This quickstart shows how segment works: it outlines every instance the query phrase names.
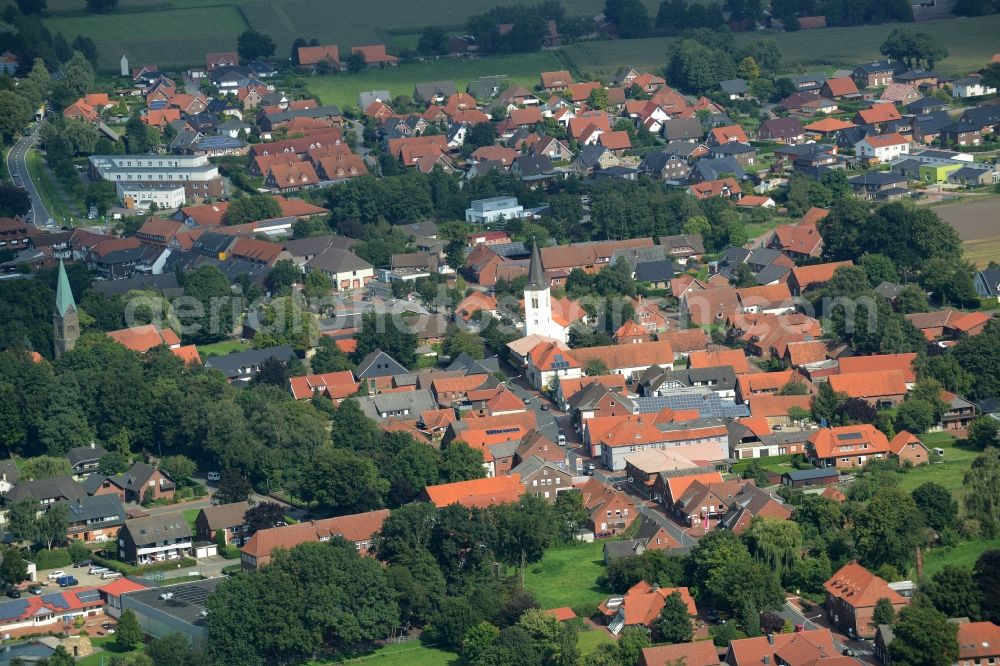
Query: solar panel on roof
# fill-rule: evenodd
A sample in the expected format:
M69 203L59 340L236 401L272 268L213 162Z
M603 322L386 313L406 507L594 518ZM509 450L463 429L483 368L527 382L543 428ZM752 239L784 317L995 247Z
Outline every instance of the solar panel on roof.
M0 603L0 621L8 620L20 617L25 613L28 608L28 599L20 599L3 603Z
M100 592L96 589L80 591L75 594L81 603L92 603L100 600Z
M40 597L42 602L46 605L56 609L68 609L69 605L62 593L55 593L53 594L43 595Z
M855 432L851 432L849 433L842 433L837 435L838 440L854 440L863 439L863 434Z
M713 391L705 392L677 392L662 396L641 397L634 399L640 413L655 413L667 408L675 410L698 410L700 417L735 418L751 415L748 406L742 404L738 405L729 400L724 400Z

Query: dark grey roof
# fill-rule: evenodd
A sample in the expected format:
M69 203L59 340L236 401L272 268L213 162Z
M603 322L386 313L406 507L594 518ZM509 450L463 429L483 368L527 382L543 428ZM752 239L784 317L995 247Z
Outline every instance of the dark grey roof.
M941 129L949 125L953 122L947 111L937 111L915 118L913 124L915 129L922 133L933 133L941 131Z
M535 289L547 289L549 285L544 276L544 270L537 242L532 244L531 258L529 266L527 287Z
M275 358L284 361L289 361L296 355L291 347L287 345L268 347L269 348L248 350L219 356L209 356L205 363L205 367L219 370L230 377L237 377L243 375L243 369L259 367L261 363L271 358Z
M889 300L895 299L900 294L904 287L905 286L885 281L884 281L874 288L874 293Z
M705 159L701 159L696 162L694 166L693 171L701 180L706 181L717 180L724 174L733 174L737 180L744 180L748 178L746 173L738 162L733 157L721 157L723 158Z
M980 127L971 123L962 121L957 121L945 126L941 128L941 132L954 133L965 133L977 131L981 128Z
M497 444L487 445L487 447L494 458L503 458L512 457L515 453L520 444L520 440L515 439Z
M960 117L961 120L974 124L980 127L984 127L988 125L995 125L1000 124L1000 105L992 105L982 106L966 109Z
M696 142L673 140L668 143L664 150L665 153L687 159L689 158L694 151L697 150L700 144Z
M446 369L447 371L466 370L466 374L490 374L499 372L499 359L495 356L478 360L473 358L464 352L461 352L451 363Z
M403 366L386 353L380 350L374 350L365 357L357 366L356 376L370 378L396 375L397 374L407 374L409 371Z
M788 117L786 118L777 118L768 120L762 123L762 127L767 129L771 136L781 138L795 137L800 135L804 132L802 124L797 118Z
M104 448L98 445L92 444L91 446L75 447L66 452L66 456L72 467L83 462L96 461L108 453Z
M381 414L385 413L390 415L394 412L407 412L406 417L415 420L423 412L437 408L437 403L428 389L419 389L412 391L405 391L394 393L385 393L357 398L358 403L364 413L372 419L379 420L383 418Z
M658 172L665 168L668 163L672 161L677 161L686 166L686 162L681 158L676 155L663 151L655 151L646 154L640 164L640 169L647 172Z
M791 481L804 481L829 478L838 476L838 472L836 468L830 467L822 468L806 469L802 470L798 469L790 470L784 473L783 476L787 476Z
M983 296L996 296L1000 295L1000 269L996 268L988 268L976 274L975 280L977 292Z
M95 291L107 297L125 294L134 290L151 290L170 295L179 294L182 290L177 281L176 274L171 272L160 275L150 275L140 274L125 279L94 282L91 287Z
M670 250L682 247L691 247L694 252L699 254L704 252L704 242L701 234L683 234L681 235L664 236L659 238L659 244L666 247Z
M421 221L397 225L397 227L409 235L416 237L432 237L438 235L438 228L436 223L432 221Z
M320 253L328 247L336 247L344 250L348 250L361 242L360 240L333 234L316 236L282 241L285 249L293 256L298 256L315 255Z
M194 252L208 256L216 256L227 251L239 239L232 235L214 231L204 231L192 245L192 252Z
M634 556L640 548L646 547L641 541L635 539L631 540L606 542L604 548L604 558L607 560L617 559Z
M738 155L756 152L756 148L751 145L737 142L731 142L716 146L710 149L711 154L728 155Z
M454 81L434 81L436 82L417 83L414 88L414 97L418 97L426 100L438 95L450 96L456 94L456 87Z
M727 80L719 82L719 86L721 90L728 94L746 94L749 89L746 82L742 79L735 79L731 80Z
M283 111L278 113L266 115L267 120L272 124L289 121L297 117L318 118L335 117L343 115L339 106L327 105L306 109L299 109Z
M674 274L673 262L669 260L658 260L654 261L641 262L636 265L634 279L638 282L663 282L671 279Z
M748 406L744 404L736 404L734 400L720 397L718 393L706 387L698 387L669 393L665 396L649 397L639 397L634 400L639 413L659 412L666 408L677 410L686 410L697 409L702 418L736 418L750 415Z
M132 540L138 545L154 542L193 536L190 526L181 511L176 511L126 520L122 528L132 536Z
M641 263L664 260L669 258L669 249L661 245L655 245L650 247L628 248L622 248L613 250L609 262L612 265L616 264L619 259L624 259L633 271Z
M868 172L849 178L849 182L853 185L886 185L901 182L906 182L907 178L890 172Z
M490 98L494 96L494 89L498 89L507 79L506 76L500 75L498 76L485 76L468 83L466 91L478 100Z
M906 108L908 112L921 115L933 110L939 110L948 108L948 103L931 97L925 97L908 104Z
M19 471L14 460L9 458L4 460L0 460L0 478L12 484L16 484L19 478Z
M887 71L895 71L899 67L887 60L881 60L858 65L855 69L868 74Z
M827 81L827 77L824 73L814 72L789 77L793 84L795 84L798 89L819 88ZM808 88L804 88L805 84L808 84Z
M640 383L654 390L662 388L664 384L669 383L679 388L683 387L688 388L700 385L715 390L734 390L737 382L733 368L729 366L716 366L696 369L684 368L673 370L660 369L659 366L652 366L640 376Z
M308 261L305 265L307 269L313 269L335 273L350 271L368 270L372 268L371 264L349 251L331 245Z
M697 140L704 136L705 130L700 121L696 118L675 118L664 122L663 134L668 141L679 140Z
M90 523L94 529L108 525L122 524L125 520L125 509L117 494L104 494L92 496L86 496L66 502L59 502L55 504L66 506L68 513L68 522L73 523Z
M515 158L512 166L516 166L522 177L527 178L551 175L555 171L551 159L546 155L522 155Z
M608 151L605 147L597 145L588 145L583 147L578 155L572 163L579 167L592 168L597 164L599 159Z
M755 277L759 285L768 285L780 279L790 272L791 269L785 266L773 264L769 264L757 273Z
M17 501L29 497L40 501L66 499L70 500L79 499L87 495L85 489L70 476L60 476L44 479L19 481L6 495L7 499L11 501Z

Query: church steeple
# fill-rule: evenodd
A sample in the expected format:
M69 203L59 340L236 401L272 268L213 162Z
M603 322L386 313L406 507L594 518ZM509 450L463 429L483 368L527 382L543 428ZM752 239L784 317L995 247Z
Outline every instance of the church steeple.
M60 260L57 284L55 308L53 315L54 335L54 350L56 358L60 358L64 353L73 349L79 336L79 318L76 304L63 262Z
M544 278L544 271L537 242L534 242L532 246L532 252L529 266L527 287L533 289L542 289L549 288Z

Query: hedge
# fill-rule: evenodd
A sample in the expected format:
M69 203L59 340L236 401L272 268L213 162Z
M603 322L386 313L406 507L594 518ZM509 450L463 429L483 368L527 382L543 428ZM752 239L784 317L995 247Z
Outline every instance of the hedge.
M34 560L38 570L45 570L65 567L72 564L71 558L67 549L60 548L51 550L42 550L37 553Z
M137 566L122 562L118 560L101 557L96 555L92 558L96 564L118 571L124 575L129 576L140 576L146 573L171 570L195 566L197 565L197 561L192 558L183 558L152 564Z

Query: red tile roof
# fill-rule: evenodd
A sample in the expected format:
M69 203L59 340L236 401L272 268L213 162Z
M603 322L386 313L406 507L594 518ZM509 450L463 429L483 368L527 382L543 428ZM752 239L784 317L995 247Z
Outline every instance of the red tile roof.
M877 453L888 454L891 448L886 435L870 424L854 425L820 429L811 434L808 441L818 458L831 458L843 454L862 454L872 456Z
M574 358L583 366L589 361L594 359L602 361L609 370L644 367L655 365L672 365L674 360L674 351L669 341L655 341L634 344L605 346L574 349L572 353Z
M398 57L387 54L385 44L377 44L373 45L351 47L351 54L360 53L364 57L366 64L381 63L394 63L398 61Z
M832 262L792 268L792 276L797 282L800 291L804 291L816 285L824 283L830 280L837 269L841 267L854 265L850 259L846 261Z
M106 332L107 336L131 350L139 353L143 353L159 345L175 346L180 344L180 340L175 332L170 329L160 329L154 324L147 325Z
M540 76L543 88L554 88L567 87L575 83L572 76L567 70L559 70L561 71L542 72Z
M510 476L502 476L429 486L425 490L426 495L436 507L441 508L456 503L469 507L477 507L481 508L498 504L516 502L525 491L520 475L515 473Z
M323 61L331 61L338 64L340 59L338 45L332 45L311 46L299 47L298 54L299 64L303 66L309 66L317 64Z
M543 612L553 617L560 622L575 619L577 616L575 612L569 607L561 607L559 608L548 609Z
M877 124L900 120L901 116L893 103L878 103L867 109L860 110L857 115L864 124Z
M196 345L191 344L170 349L172 353L183 360L186 365L201 365L202 361Z
M846 357L839 359L839 374L845 374L874 371L888 371L897 370L901 373L906 383L916 383L916 372L913 365L917 357L917 353L901 353Z
M355 380L352 370L343 371L295 377L289 378L290 390L294 398L298 400L311 398L316 391L333 399L342 399L356 392L359 385Z
M855 94L859 92L857 87L853 79L849 77L828 78L826 84L831 95L836 96L841 96Z
M716 483L720 483L724 480L718 471L707 472L683 476L671 477L666 480L670 502L675 502L681 497L691 484L697 481L704 484Z
M288 525L257 531L242 548L242 552L256 558L269 556L275 548L290 549L302 543L316 542L336 536L340 536L349 541L356 542L368 540L381 529L390 512L386 509Z
M874 398L896 396L903 396L906 392L906 384L903 374L898 370L875 370L862 372L844 373L832 375L828 378L830 386L835 392L843 393L852 398Z
M731 366L736 374L747 373L751 370L743 349L727 349L715 351L695 351L690 353L688 359L690 368L704 368L722 366Z
M716 127L711 130L711 136L716 143L721 145L732 142L749 143L749 139L741 126L737 124L720 127Z
M793 225L779 225L773 232L778 244L782 250L799 254L809 255L816 254L823 241L815 223L801 223Z
M669 664L684 664L684 666L717 666L720 662L717 649L712 640L701 640L692 642L643 648L639 662L640 666L665 666Z
M908 144L909 140L898 133L885 134L887 135L873 135L865 137L863 140L873 148L883 147L897 145Z
M811 395L791 395L787 396L775 395L755 395L750 397L748 401L751 413L755 416L769 417L773 418L787 416L789 410L793 407L798 407L807 411L811 410Z
M993 657L1000 656L1000 627L992 622L984 621L980 622L966 622L958 624L959 663L974 660L978 662L986 658L993 662Z
M899 604L906 603L906 599L889 587L886 581L872 573L856 562L852 561L845 565L823 584L828 593L834 597L841 599L855 609L859 608L874 607L879 599L888 598L892 604Z

